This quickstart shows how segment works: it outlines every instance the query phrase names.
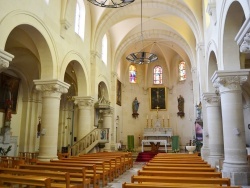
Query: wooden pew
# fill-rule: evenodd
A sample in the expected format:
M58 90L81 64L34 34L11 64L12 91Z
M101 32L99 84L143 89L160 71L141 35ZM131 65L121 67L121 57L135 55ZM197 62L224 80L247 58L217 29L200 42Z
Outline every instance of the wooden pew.
M149 163L158 163L163 164L161 163L168 164L174 164L172 163L177 164L208 164L208 163L204 161L200 161L186 160L169 160L171 161L167 160L150 160Z
M154 166L144 166L143 165L142 170L149 170L164 171L189 171L198 172L196 171L203 172L216 172L216 169L215 168L201 167L195 167L197 168L189 167L170 167Z
M43 162L39 161L35 164L38 166L43 166L56 167L60 168L58 167L72 168L70 167L77 168L85 168L85 178L89 178L91 179L91 183L97 187L101 186L100 185L100 174L98 174L96 169L96 165L90 164L79 164L65 163L61 163Z
M128 168L134 167L133 166L133 160L132 153L130 152L97 152L99 153L84 154L88 156L94 156L92 155L97 156L99 155L104 156L122 156L124 157L127 164L128 164Z
M205 184L188 184L170 183L138 183L123 183L122 186L122 188L223 188L219 185ZM224 188L240 188L242 187L236 186L223 186L223 187Z
M111 160L111 167L115 168L115 177L117 177L125 171L125 164L126 163L122 162L122 158L119 156L113 156L109 155L107 156L95 155L91 156L87 155L81 155L78 157L73 157L75 158L79 158L92 160L95 159L99 160L102 159L107 159Z
M203 177L220 178L222 178L222 173L220 172L201 172L183 171L160 171L142 170L138 170L137 174L139 175L152 176L157 176L174 177L198 177L196 178Z
M107 185L109 178L110 180L112 179L112 175L111 171L105 168L105 162L103 161L89 161L77 160L74 158L65 158L65 160L50 160L50 162L55 163L59 163L74 164L78 164L83 165L81 164L91 165L93 165L92 164L96 166L96 174L100 174L100 178L102 179L102 183L105 185ZM44 164L43 161L42 163Z
M89 178L86 178L86 172L85 168L81 167L70 167L62 166L38 165L33 165L21 164L19 167L19 169L27 169L34 170L47 171L45 170L60 172L69 172L71 179L70 177L70 181L77 184L81 183L84 186L89 186L87 185L91 183L90 182ZM95 188L99 188L99 182L97 181L92 182Z
M211 165L209 164L189 164L173 163L157 163L149 162L145 164L147 165L145 166L154 166L169 167L190 167L195 168L199 167L197 168L204 167L202 168L208 167L206 168L211 168Z
M67 172L58 172L50 171L36 170L22 169L4 168L0 168L0 176L1 174L16 175L21 176L21 177L29 175L35 176L48 177L52 180L56 182L63 183L64 187L69 188L77 187L77 185L74 185L70 184L70 174ZM53 183L52 187L56 186L60 186L62 185ZM82 187L82 184L79 184L79 187ZM88 186L89 188L89 183Z
M62 161L79 161L88 163L92 164L96 164L98 166L95 168L100 169L104 169L108 171L109 177L109 181L113 181L115 177L119 177L118 176L116 173L118 167L117 167L115 162L115 165L112 165L112 161L116 159L107 159L97 158L89 157L91 158L80 157L72 156L74 157L66 158L62 159ZM101 163L104 162L104 165L100 165L99 163L101 160Z
M154 176L137 176L133 175L131 178L131 183L135 183L136 182L140 183L144 182L148 182L167 183L177 183L194 184L212 184L225 185L230 186L230 179L228 178L205 178L187 177L172 177Z
M12 185L14 184L30 186L38 186L42 187L51 188L51 179L47 177L42 177L28 176L30 177L22 176L23 177L12 175L4 174L0 174L0 187L4 187L4 183L5 184L7 183ZM63 185L62 186L63 188Z

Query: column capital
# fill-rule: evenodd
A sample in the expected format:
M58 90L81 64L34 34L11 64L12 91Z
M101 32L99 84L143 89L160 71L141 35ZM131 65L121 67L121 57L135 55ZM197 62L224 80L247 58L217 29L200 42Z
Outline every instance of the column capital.
M240 52L245 53L250 53L250 32L246 33L246 34L241 45L240 46Z
M220 94L221 93L229 91L237 91L241 90L241 87L240 87L245 81L246 83L249 73L250 70L246 69L245 70L231 71L215 71L211 79L215 88L220 90Z
M70 86L68 83L55 79L51 79L53 80L34 80L35 86L36 84L36 89L43 92L43 96L52 97L60 97L62 93L67 93Z
M75 101L75 104L77 104L80 110L81 109L87 107L92 107L93 105L94 98L90 96L85 96L79 97L81 96L76 96L74 97Z
M0 73L1 71L1 70L5 69L9 67L9 62L13 60L12 59L15 57L13 55L7 52L0 49Z
M220 102L221 100L219 95L215 93L205 92L207 93L203 93L203 97L202 95L204 101L206 102L206 107L213 106L220 106Z

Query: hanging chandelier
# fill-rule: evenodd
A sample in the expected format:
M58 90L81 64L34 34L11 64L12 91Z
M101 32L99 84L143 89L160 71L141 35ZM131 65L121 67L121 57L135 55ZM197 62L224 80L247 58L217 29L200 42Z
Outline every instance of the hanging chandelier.
M103 7L106 8L118 8L123 7L135 1L133 0L86 0L93 4L97 6Z
M156 54L151 53L143 51L142 51L138 52L135 52L130 54L125 58L130 62L136 64L148 64L153 62L157 60L158 58ZM142 25L142 0L141 1L141 38L142 50L143 50L143 42Z

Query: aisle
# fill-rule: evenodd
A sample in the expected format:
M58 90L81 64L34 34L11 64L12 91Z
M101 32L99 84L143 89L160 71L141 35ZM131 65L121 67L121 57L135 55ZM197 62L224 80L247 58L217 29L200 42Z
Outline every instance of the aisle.
M133 166L134 167L128 170L123 174L118 177L118 178L113 181L107 184L109 185L104 188L122 188L122 184L125 182L131 182L131 177L132 175L136 175L138 170L140 170L143 168L141 167L145 165L145 163L143 163L135 162Z

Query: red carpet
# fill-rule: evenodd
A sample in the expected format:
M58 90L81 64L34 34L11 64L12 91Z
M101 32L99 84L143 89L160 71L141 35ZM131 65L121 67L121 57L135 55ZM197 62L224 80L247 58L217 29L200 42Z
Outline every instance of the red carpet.
M147 162L153 158L157 153L158 152L153 152L147 151L145 152L140 152L137 157L136 162Z

